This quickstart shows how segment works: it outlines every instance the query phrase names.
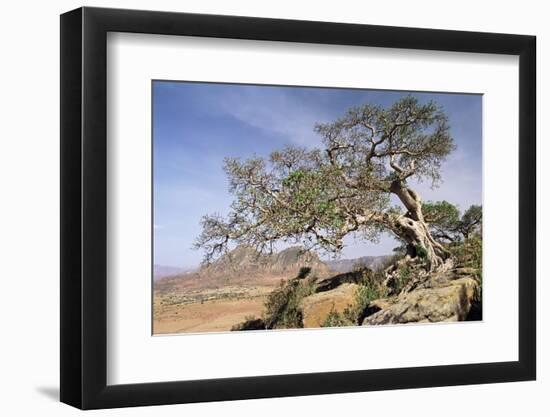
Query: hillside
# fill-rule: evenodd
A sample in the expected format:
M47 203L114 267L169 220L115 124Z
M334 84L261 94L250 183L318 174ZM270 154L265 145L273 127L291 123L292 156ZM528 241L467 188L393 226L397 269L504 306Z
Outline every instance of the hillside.
M153 279L156 281L167 277L179 275L188 273L194 270L190 268L184 268L155 264L153 267Z
M329 269L316 255L304 251L297 246L269 255L258 255L254 250L244 247L238 247L215 262L196 271L163 278L154 282L153 328L154 334L189 332L226 331L249 316L258 315L263 311L266 298L280 283L299 275L302 268L309 268L309 273L321 279L332 274Z
M349 259L341 259L326 261L324 262L335 272L344 273L353 271L355 269L368 267L367 268L374 270L379 269L384 263L387 260L392 256L390 255L382 255L380 256L365 256L357 258Z
M316 254L305 251L299 247L291 247L277 253L269 254L258 254L254 249L243 246L239 246L210 265L201 267L198 271L169 276L155 282L155 290L162 292L187 289L195 289L218 288L230 285L235 286L265 286L274 287L280 280L296 276L303 267L311 268L311 273L320 277L327 276L330 272L329 267L319 259Z

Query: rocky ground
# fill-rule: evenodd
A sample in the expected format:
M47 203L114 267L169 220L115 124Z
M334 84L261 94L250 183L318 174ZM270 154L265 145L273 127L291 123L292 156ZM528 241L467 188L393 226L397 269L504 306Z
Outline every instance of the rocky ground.
M296 303L292 301L280 301L276 309L272 309L271 316L268 320L253 319L254 325L243 323L239 326L235 326L234 330L253 330L288 327L283 317L291 315L300 319L292 327L322 327L419 323L469 321L482 319L481 298L481 283L475 268L455 267L450 260L446 267L435 273L425 274L413 269L409 273L408 280L396 289L384 288L387 283L381 283L376 288L372 287L373 273L367 270L335 275L327 278L310 280L307 284L296 283L296 279L286 284L288 291L296 293L300 292L291 288L310 287ZM288 309L293 308L297 311L289 313ZM287 299L292 300L290 294Z
M308 266L302 267L306 259L295 247L258 261L248 250L240 249L233 253L233 264L225 259L196 273L174 278L165 279L155 283L153 329L154 334L189 332L215 332L233 330L261 330L270 329L354 326L482 320L481 264L471 263L472 256L470 252L462 250L435 271L427 272L424 263L420 259L388 258L385 265L376 271L364 266L349 272L337 273L332 271L317 258L307 258Z
M373 325L411 323L440 322L475 320L481 320L481 284L471 268L454 268L436 275L403 292L397 296L374 300L367 307L362 325Z

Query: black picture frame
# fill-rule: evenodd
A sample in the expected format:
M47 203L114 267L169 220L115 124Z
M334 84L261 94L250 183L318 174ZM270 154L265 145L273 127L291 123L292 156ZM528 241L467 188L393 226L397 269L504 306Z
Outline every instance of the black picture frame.
M536 376L536 133L536 38L531 36L273 19L96 8L84 7L61 15L61 378L61 401L82 409L89 409L305 395L534 380ZM120 32L328 44L516 55L519 59L519 318L519 361L507 362L263 376L107 386L107 273L107 180L106 41L108 32Z

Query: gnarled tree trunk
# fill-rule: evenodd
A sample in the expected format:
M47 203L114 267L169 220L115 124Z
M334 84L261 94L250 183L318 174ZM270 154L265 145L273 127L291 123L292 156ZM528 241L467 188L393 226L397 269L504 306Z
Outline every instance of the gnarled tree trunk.
M399 238L407 243L407 254L412 258L420 257L424 259L426 264L426 269L430 271L436 269L441 266L449 254L447 250L431 236L428 226L423 217L421 199L418 193L406 186L403 181L396 180L391 183L390 191L396 195L408 210L405 215L393 214L388 215L387 221L390 228Z
M407 242L407 253L411 258L415 258L419 257L425 260L426 269L431 271L442 265L447 256L445 249L437 242L433 239L425 223L421 221L417 221L405 215L397 215L390 219L391 230L402 240Z

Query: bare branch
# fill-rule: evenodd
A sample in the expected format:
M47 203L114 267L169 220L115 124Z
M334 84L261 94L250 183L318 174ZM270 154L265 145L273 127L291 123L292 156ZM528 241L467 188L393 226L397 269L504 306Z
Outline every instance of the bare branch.
M357 232L362 238L376 241L381 230L391 230L397 235L409 226L411 220L423 223L421 198L406 186L405 180L412 176L438 181L441 164L453 148L445 115L434 103L420 104L414 97L405 97L386 109L368 104L350 109L343 117L333 122L314 126L321 138L325 148L313 150L290 146L272 153L268 159L254 157L247 160L229 159L225 160L225 169L234 198L229 216L225 219L218 215L206 216L202 220L203 231L197 240L196 247L204 249L207 262L224 253L230 244L244 244L262 250L272 250L273 244L279 241L298 243L309 249L337 252L342 249L344 236ZM408 210L404 215L396 212L390 207L390 196L393 192ZM409 230L409 237L415 234L417 241L423 230L421 224L415 231ZM429 246L431 238L429 234L421 240Z

